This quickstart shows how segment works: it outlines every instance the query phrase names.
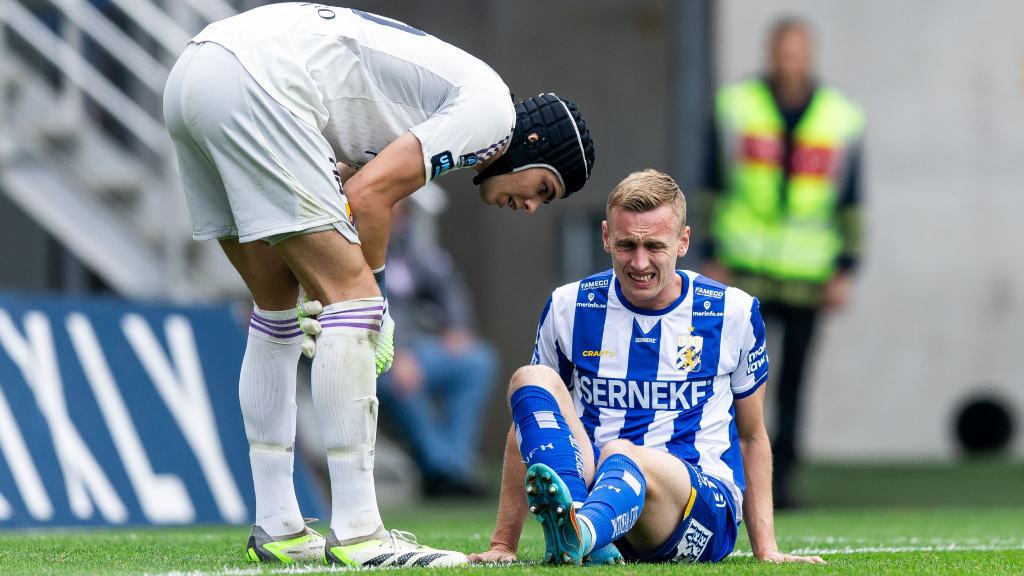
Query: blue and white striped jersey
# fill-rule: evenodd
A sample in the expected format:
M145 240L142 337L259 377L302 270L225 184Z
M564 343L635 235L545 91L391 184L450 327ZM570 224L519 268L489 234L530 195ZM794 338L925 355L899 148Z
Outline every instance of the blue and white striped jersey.
M742 495L746 486L732 400L750 395L766 381L768 366L763 323L757 298L690 271L677 271L683 278L682 296L662 311L638 309L626 301L612 269L556 289L542 312L532 364L542 364L557 370L574 396L576 409L596 449L613 439L623 438L640 445L672 453L704 473L722 481L731 490L737 505L737 522L741 519Z

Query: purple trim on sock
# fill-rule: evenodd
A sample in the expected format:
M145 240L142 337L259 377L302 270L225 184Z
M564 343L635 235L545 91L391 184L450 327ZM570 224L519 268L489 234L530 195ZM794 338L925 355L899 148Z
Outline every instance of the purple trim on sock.
M301 330L296 332L288 333L281 333L273 332L258 325L254 323L250 323L250 328L266 334L272 337L284 339L292 338L304 334Z
M290 321L289 323L272 323L260 318L253 317L250 321L276 330L285 330L298 327L300 322L297 320Z
M318 318L321 322L342 319L348 320L351 319L365 319L382 320L382 314L370 315L332 315L319 316Z
M287 337L292 334L297 332L301 332L299 325L294 325L282 327L270 326L264 325L254 320L250 322L250 326L255 327L275 336L282 337Z
M252 315L253 319L257 319L268 324L277 324L277 325L293 323L297 323L298 321L297 317L285 320L272 320L264 317L260 315L253 311Z
M371 324L354 323L342 322L336 322L334 323L321 323L323 328L336 327L348 327L368 329L376 331L381 331L381 325Z
M356 309L342 310L328 312L327 315L330 315L342 313L362 312L371 311L383 311L383 305L379 305L379 306L359 308Z

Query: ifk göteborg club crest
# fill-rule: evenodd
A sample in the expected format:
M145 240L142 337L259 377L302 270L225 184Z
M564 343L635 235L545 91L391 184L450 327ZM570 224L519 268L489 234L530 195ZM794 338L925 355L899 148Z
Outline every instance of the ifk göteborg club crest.
M675 364L676 369L689 373L690 372L698 371L700 367L700 360L703 344L703 337L686 334L687 335L679 335L677 341L677 354Z

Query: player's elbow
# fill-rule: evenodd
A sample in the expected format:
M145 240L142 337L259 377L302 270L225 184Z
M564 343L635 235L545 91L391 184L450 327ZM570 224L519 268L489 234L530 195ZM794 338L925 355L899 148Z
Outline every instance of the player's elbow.
M381 201L381 196L373 193L372 184L356 181L345 187L344 192L352 212L356 215L390 208Z
M770 450L770 441L765 428L763 424L759 426L742 427L738 426L737 429L741 450L745 452L751 449L766 448Z

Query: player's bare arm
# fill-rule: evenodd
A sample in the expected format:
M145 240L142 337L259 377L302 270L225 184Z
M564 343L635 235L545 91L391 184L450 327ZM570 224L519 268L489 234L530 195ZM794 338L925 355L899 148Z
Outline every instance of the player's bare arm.
M527 515L527 500L521 488L525 481L525 467L516 444L514 427L511 427L508 434L504 456L503 469L498 511L495 529L491 538L490 549L484 552L469 555L469 562L512 562L516 560L521 535Z
M398 201L410 195L422 186L425 180L423 154L419 139L411 132L406 132L382 151L347 181L344 189L354 216L354 223L359 235L364 256L371 269L377 269L384 265L391 218L391 210Z
M775 537L771 486L772 460L770 442L763 422L763 409L765 390L763 386L754 393L747 397L734 400L735 420L740 441L746 484L746 492L743 504L744 519L755 559L777 563L784 562L826 563L818 556L797 556L780 553Z

